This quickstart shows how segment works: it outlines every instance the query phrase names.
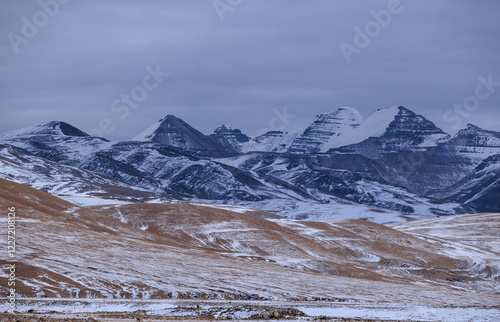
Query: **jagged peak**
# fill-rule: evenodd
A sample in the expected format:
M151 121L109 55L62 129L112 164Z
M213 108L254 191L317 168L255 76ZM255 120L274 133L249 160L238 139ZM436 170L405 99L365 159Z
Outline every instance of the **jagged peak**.
M179 118L178 119L175 115L169 114L168 113L165 117L158 121L161 122L172 120L178 120Z
M493 131L482 128L471 123L468 123L465 128L462 129L458 131L458 132L455 136L455 138L460 138L458 137L469 135L472 133L476 132L480 133L484 135L489 135L494 136L498 138L500 138L500 132Z
M222 124L222 125L215 129L214 133L227 132L241 132L240 130L236 129L235 129L224 124Z
M159 121L162 124L179 123L186 125L189 125L185 121L180 118L176 117L175 115L169 114L164 117L164 118Z
M468 123L465 127L458 131L458 132L456 135L456 137L458 137L462 135L468 134L471 132L487 132L489 131L482 128L471 123Z
M154 136L159 132L163 131L168 128L176 128L183 129L187 131L200 132L193 128L187 123L181 119L171 114L169 114L164 117L158 121L147 128L142 132L133 138L132 137L132 141L150 141L154 140ZM201 132L198 134L202 135Z
M469 123L466 125L466 129L482 130L485 130L471 123Z
M409 109L403 106L399 106L397 107L400 113L414 115L417 113L415 113Z
M360 122L363 120L362 116L358 110L354 108L345 106L341 107L336 110L331 112L327 112L319 114L316 116L316 120L319 120L338 116L340 115L353 116L353 120L354 119Z

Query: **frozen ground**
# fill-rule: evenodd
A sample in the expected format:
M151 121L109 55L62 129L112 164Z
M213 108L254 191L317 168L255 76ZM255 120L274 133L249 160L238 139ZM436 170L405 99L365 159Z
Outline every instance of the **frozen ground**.
M214 319L219 317L264 319L266 314L274 314L277 318L313 319L298 313L303 312L311 316L337 316L365 319L375 317L379 319L493 321L498 320L500 298L499 259L500 214L480 214L394 224L390 227L363 220L309 221L264 218L248 214L245 208L223 209L200 205L169 203L120 204L103 206L81 207L30 187L0 179L0 209L16 207L16 257L16 290L19 310L27 313L31 310L66 316L89 313L99 317L100 312L107 311L108 321L139 318L143 315L163 317L186 314L194 318ZM9 276L7 261L0 259L0 281L5 282ZM7 296L8 288L1 283L0 296ZM7 232L6 221L0 219L0 228Z
M91 316L100 320L137 318L138 316L144 320L156 320L169 317L169 320L174 318L211 319L266 319L266 315L272 319L291 319L307 321L320 318L341 319L362 319L424 321L500 321L500 307L428 305L370 304L334 303L318 302L249 301L171 300L119 300L85 299L62 300L20 299L18 303L18 314L26 314L30 311L38 316L48 316L72 318L78 317L83 318Z

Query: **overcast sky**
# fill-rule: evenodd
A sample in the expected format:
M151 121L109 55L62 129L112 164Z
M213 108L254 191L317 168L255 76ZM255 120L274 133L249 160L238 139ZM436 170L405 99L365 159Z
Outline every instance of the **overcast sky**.
M377 109L402 105L428 118L450 134L469 123L500 132L500 1L419 0L345 1L321 0L204 0L96 1L41 0L37 1L3 1L0 5L0 83L0 133L34 124L54 120L65 121L83 130L115 140L131 138L167 114L175 114L207 135L223 123L239 129L249 135L255 135L266 129L294 130L310 123L317 114L333 111L342 106L356 107L365 117ZM454 109L454 105L465 103L466 107Z

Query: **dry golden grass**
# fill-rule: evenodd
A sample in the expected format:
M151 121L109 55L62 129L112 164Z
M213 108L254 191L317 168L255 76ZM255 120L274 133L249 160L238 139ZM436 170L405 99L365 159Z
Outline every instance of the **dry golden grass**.
M446 243L436 241L432 234L423 236L435 227L449 227L445 221L415 222L389 227L361 220L318 222L271 220L215 208L186 204L136 204L101 206L83 208L29 187L0 179L0 209L16 206L19 257L17 292L28 296L39 295L69 297L73 296L211 298L241 299L250 298L285 298L302 299L320 297L335 299L346 297L365 301L396 301L453 303L498 302L499 296L492 293L499 282L464 267L464 259L450 251L460 238L460 217L449 221L455 228L449 228ZM480 234L468 233L468 245L475 247L485 235L495 242L498 217L463 217L468 222L475 222ZM2 277L1 294L6 295L6 280ZM496 253L486 248L480 249L493 257ZM480 221L494 222L490 231L486 222L480 225ZM457 287L480 293L457 291ZM495 269L490 267L491 276Z

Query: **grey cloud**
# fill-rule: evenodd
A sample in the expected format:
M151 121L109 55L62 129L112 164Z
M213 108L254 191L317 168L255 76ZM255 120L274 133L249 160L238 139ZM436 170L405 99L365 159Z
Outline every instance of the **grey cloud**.
M286 107L295 117L287 127L289 131L305 125L318 113L327 112L346 105L358 108L365 115L378 109L402 104L429 118L448 132L457 131L442 117L445 112L474 93L478 77L490 75L500 81L499 25L500 3L493 1L401 1L402 12L391 17L391 22L358 54L353 54L351 63L347 63L339 47L340 42L352 43L356 25L362 29L373 17L370 12L384 10L390 1L351 2L345 1L283 1L245 0L220 20L211 1L72 1L61 7L58 14L15 54L7 37L8 32L20 33L23 16L30 17L41 8L35 3L26 1L2 4L0 30L3 36L0 46L1 70L0 86L2 113L0 131L6 131L36 123L55 119L67 121L80 128L89 130L95 128L103 118L110 118L117 129L105 136L111 139L128 139L166 114L175 114L207 134L224 122L251 135L268 126L274 110ZM147 93L147 97L123 120L110 109L111 103L142 83L146 67L157 64L170 74L158 88ZM492 119L499 119L500 87L464 120L496 131L500 129Z

